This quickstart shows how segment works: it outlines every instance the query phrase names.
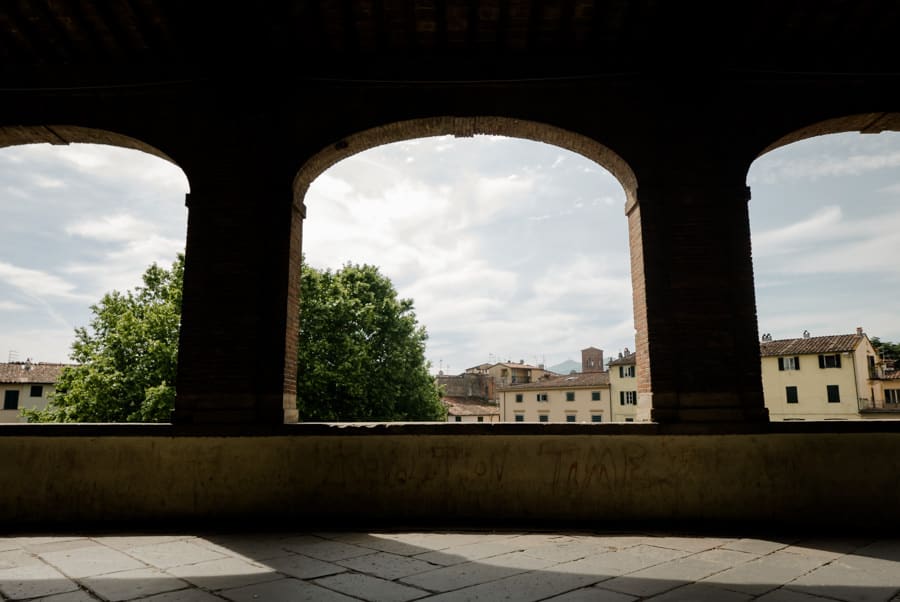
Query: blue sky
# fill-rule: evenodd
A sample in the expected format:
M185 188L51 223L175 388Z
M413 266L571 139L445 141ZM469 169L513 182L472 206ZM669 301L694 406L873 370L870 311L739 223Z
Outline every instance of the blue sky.
M308 193L303 249L312 266L337 268L346 262L375 264L392 279L401 296L414 298L418 318L430 333L427 354L435 369L454 373L481 362L507 360L552 364L579 357L579 349L593 345L613 354L634 345L624 191L610 174L579 155L542 143L493 137L458 138L442 137L403 142L366 151L334 166L314 182ZM66 361L74 328L90 322L90 306L108 290L133 288L149 263L169 264L185 242L187 181L178 167L137 151L90 145L31 145L0 150L0 362L15 351L19 360ZM747 177L753 196L750 206L760 330L779 338L852 332L860 325L872 336L900 341L897 307L900 286L900 133L874 135L842 134L807 140L771 152L756 161Z

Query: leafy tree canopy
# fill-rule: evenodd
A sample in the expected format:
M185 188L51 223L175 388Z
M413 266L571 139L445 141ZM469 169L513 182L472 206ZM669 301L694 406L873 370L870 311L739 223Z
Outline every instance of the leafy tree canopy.
M882 341L877 337L872 337L871 342L873 346L879 353L879 355L883 354L886 359L891 359L900 360L900 343L895 343L887 341Z
M303 264L301 285L300 334L298 353L298 408L302 419L328 421L392 421L445 420L446 412L440 401L440 392L429 372L424 355L426 330L417 323L411 299L399 299L392 283L373 266L348 264L338 271L321 271Z
M70 358L79 365L64 368L48 407L44 410L23 410L30 422L141 422L168 421L174 406L178 337L180 324L184 257L179 255L169 271L154 264L143 273L143 285L124 294L114 291L106 294L99 302L91 307L93 318L89 328L77 328Z
M417 324L411 300L399 299L390 281L374 267L349 265L335 272L317 270L304 264L302 271L302 304L298 364L298 403L303 420L353 421L444 420L445 412L424 357L425 329ZM143 274L143 285L125 294L113 290L91 307L93 318L88 328L77 328L71 356L77 365L64 369L47 409L22 411L31 422L140 422L169 421L174 405L184 259L180 254L169 271L154 264Z

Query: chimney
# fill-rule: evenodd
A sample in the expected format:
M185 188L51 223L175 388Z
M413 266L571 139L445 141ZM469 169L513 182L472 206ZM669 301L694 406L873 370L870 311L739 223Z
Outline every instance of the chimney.
M857 327L856 330L857 335L861 336L864 334L863 329L862 327Z

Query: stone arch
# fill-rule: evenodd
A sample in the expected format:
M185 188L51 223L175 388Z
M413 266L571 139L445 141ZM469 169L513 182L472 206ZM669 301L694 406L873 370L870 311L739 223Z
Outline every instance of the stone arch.
M17 145L41 143L48 143L54 145L68 145L74 143L85 143L100 144L138 150L159 157L176 165L179 164L163 151L143 141L120 133L99 129L68 125L38 125L34 126L0 126L0 148Z
M900 131L900 113L894 112L875 112L849 115L838 117L816 122L802 127L780 137L763 149L756 158L776 149L799 141L818 136L830 134L850 132L858 132L864 134L876 134L885 131Z
M316 178L337 163L354 155L379 146L419 138L449 135L460 138L481 135L495 135L539 142L562 148L583 156L611 173L623 188L626 197L625 208L631 253L640 246L639 229L637 222L637 176L625 159L610 148L585 135L544 123L513 118L493 116L457 117L451 116L439 116L427 118L398 121L360 131L337 141L312 156L300 167L293 181L294 207L305 217L304 199L309 187ZM288 317L288 340L296 342L299 323L296 312ZM291 252L299 257L302 224L298 220L294 225L293 237L297 245ZM632 256L632 278L643 278L642 264L635 268ZM298 303L301 296L297 288L291 289ZM594 370L603 370L602 362Z
M593 161L611 173L624 188L626 195L626 206L634 205L637 197L637 179L632 169L625 160L611 149L584 135L542 123L499 116L467 117L440 116L436 117L395 122L366 130L342 139L311 157L298 171L293 183L295 203L301 204L308 188L312 181L331 166L346 158L374 147L395 142L433 136L450 135L457 137L471 137L477 135L496 135L518 138L551 144L579 154Z

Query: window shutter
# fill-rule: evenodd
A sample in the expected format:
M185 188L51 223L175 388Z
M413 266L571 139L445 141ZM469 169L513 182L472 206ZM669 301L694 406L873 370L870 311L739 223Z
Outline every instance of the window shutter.
M823 369L825 368L825 360L824 355L819 355L818 357L819 363L819 367Z
M778 359L778 365L779 371L784 371L784 358L780 357Z
M841 368L841 358L840 354L835 354L835 364L837 368Z
M624 368L623 366L619 366L619 374L620 378L623 378L624 376Z
M625 393L624 391L620 391L620 405L625 405Z
M795 370L800 370L799 356L795 356L794 359L795 366Z

